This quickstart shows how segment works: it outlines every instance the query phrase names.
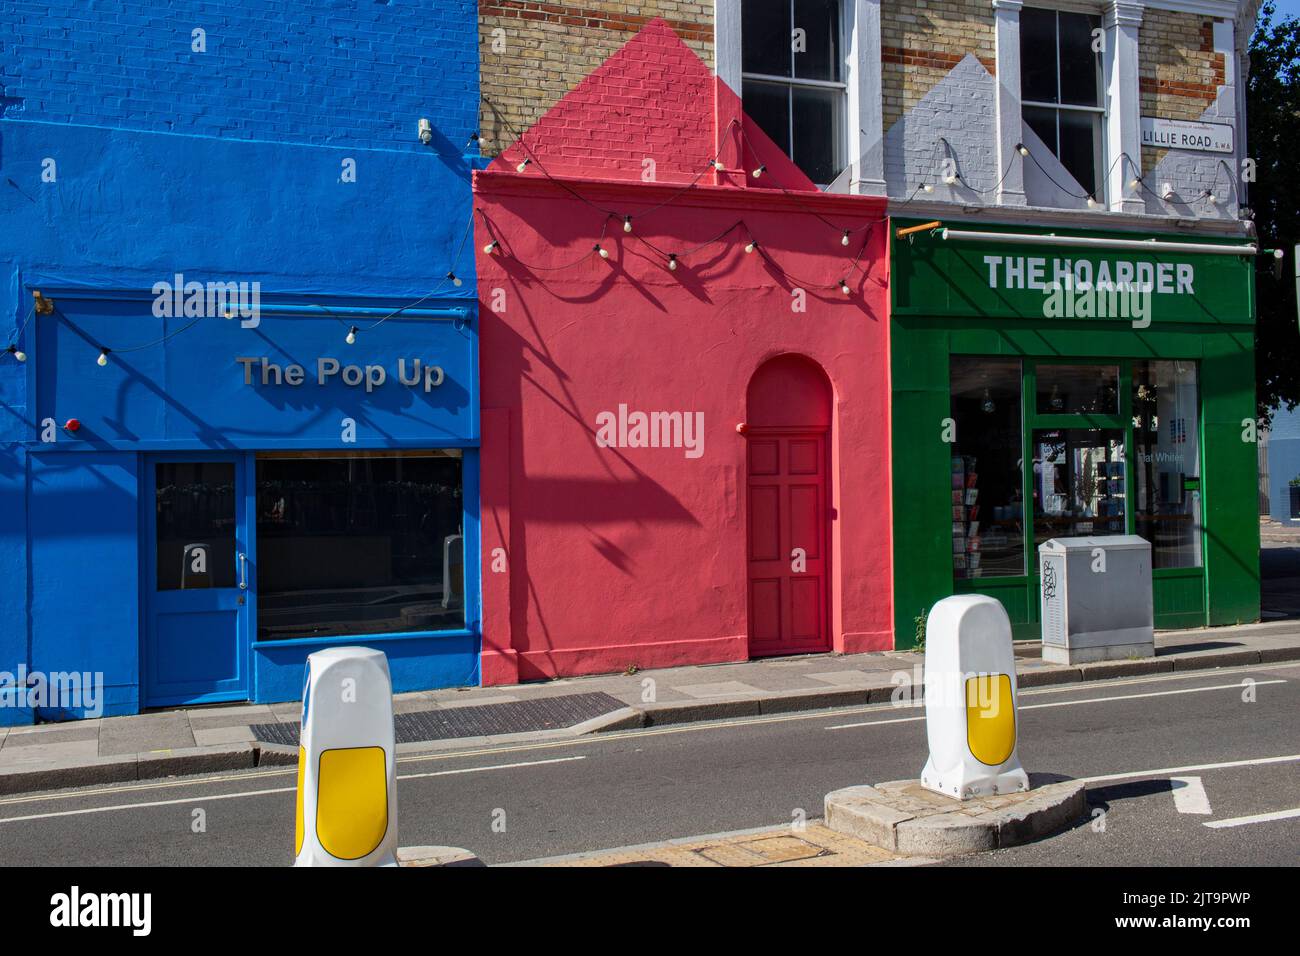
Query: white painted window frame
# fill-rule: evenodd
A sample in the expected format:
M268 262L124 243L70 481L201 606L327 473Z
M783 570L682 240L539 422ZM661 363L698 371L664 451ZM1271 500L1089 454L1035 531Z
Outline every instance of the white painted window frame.
M843 106L844 140L837 146L850 172L848 191L852 193L885 196L883 145L883 109L881 67L880 0L841 0L841 38L844 57ZM715 59L717 76L740 98L745 77L742 69L742 0L715 0ZM794 82L811 86L824 86L818 81L799 80ZM779 82L792 83L791 78L779 77ZM751 78L759 80L766 78L756 74Z
M1098 141L1094 145L1097 180L1092 184L1078 183L1080 187L1100 203L1104 203L1109 185L1106 170L1111 160L1108 145L1108 96L1104 55L1098 58L1097 93L1101 105L1097 107L1027 100L1020 96L1020 109L1022 122L1025 107L1051 110L1058 113L1070 111L1088 113L1101 118L1097 128ZM1022 15L1025 5L1033 9L1053 11L1058 14L1055 47L1054 52L1056 81L1059 94L1061 83L1059 14L1079 11L1063 9L1052 5L1049 0L1042 3L1030 1L1019 9L1017 16ZM1057 116L1057 147L1059 148L1060 120ZM1023 60L1018 71L1018 76L1023 77ZM1105 30L1105 22L1103 17L1101 29Z

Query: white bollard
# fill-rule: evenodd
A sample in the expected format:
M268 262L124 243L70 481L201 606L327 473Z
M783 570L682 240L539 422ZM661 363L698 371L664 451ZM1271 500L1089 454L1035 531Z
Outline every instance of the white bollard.
M927 619L924 680L927 733L930 753L920 781L927 788L961 800L1028 790L1030 782L1017 757L1016 675L1009 618L1000 602L990 597L971 594L948 597L935 604Z
M381 651L361 647L341 647L309 654L305 672L297 785L295 866L396 866L397 814L394 731L391 681L387 659Z

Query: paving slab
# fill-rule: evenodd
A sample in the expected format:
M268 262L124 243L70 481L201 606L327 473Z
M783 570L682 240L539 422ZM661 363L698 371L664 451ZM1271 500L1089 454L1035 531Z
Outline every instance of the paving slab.
M686 685L676 685L675 689L694 698L748 697L766 692L754 686L738 681L723 681L710 683Z
M196 744L201 747L205 747L224 744L252 742L256 739L248 724L239 724L230 726L205 729L194 729L193 734Z
M188 716L183 712L170 712L161 714L149 714L132 717L119 717L103 719L100 725L99 740L99 755L106 756L140 753L165 748L180 748L193 747L195 743Z
M48 745L76 741L98 741L99 727L93 721L87 722L49 724L15 728L4 739L3 747L14 749Z
M46 761L61 761L79 758L91 758L100 756L98 749L98 741L94 736L88 739L47 741L49 737L41 737L34 741L23 743L7 743L3 751L3 766L29 765Z

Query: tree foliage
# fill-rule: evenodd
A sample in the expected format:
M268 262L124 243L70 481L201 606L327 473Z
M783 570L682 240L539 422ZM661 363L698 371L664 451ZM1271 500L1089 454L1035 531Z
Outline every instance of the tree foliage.
M1258 413L1264 419L1277 407L1291 409L1300 403L1300 333L1298 329L1294 251L1300 240L1300 19L1289 17L1275 21L1276 7L1271 1L1263 5L1250 46L1250 72L1247 88L1248 152L1256 161L1256 182L1249 186L1249 205L1254 211L1261 249L1283 249L1286 265L1280 282L1273 279L1272 260L1261 255L1257 286L1256 356Z

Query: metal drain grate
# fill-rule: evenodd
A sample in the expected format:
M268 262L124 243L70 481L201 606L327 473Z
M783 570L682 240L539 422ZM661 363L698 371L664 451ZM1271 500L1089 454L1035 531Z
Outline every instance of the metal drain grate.
M627 705L606 693L587 693L492 704L400 713L394 716L396 743L405 743L537 731L571 727L584 721L610 713ZM258 741L295 746L299 743L300 725L293 723L253 724L250 729Z

